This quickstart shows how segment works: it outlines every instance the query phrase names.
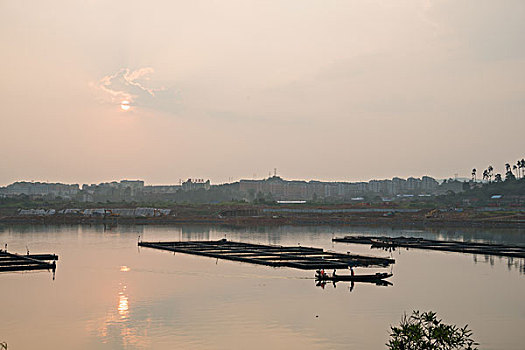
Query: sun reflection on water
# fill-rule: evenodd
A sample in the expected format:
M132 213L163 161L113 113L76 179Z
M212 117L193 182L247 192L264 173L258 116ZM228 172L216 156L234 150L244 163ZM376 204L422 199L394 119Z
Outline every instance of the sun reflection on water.
M117 294L118 297L116 307L114 306L106 313L105 317L94 322L90 328L92 331L96 332L102 343L107 344L112 344L119 348L148 348L148 340L145 336L147 333L147 326L150 322L149 317L146 323L138 327L132 316L130 306L130 298L127 284L120 282Z
M121 318L127 318L127 317L129 313L129 309L128 296L122 291L118 293L120 294L119 295L118 312ZM124 289L126 288L124 285Z

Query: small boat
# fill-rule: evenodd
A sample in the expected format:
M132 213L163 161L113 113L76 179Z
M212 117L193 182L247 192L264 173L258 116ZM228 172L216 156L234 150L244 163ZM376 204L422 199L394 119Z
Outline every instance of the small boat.
M388 273L380 273L365 275L336 275L338 274L329 275L327 274L321 275L317 273L315 277L317 281L351 281L360 282L358 281L367 282L374 282L382 280L390 277L394 274Z

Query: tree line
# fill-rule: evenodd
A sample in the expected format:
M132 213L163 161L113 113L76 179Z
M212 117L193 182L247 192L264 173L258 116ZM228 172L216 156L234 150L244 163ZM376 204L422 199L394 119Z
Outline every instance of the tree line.
M521 160L517 160L516 164L512 165L509 163L505 163L505 181L510 181L518 179L522 179L525 175L525 159L522 158ZM482 180L491 183L493 182L493 176L494 178L494 182L502 182L503 178L501 173L494 174L494 168L490 164L482 173ZM477 182L477 168L473 168L471 173L473 182Z

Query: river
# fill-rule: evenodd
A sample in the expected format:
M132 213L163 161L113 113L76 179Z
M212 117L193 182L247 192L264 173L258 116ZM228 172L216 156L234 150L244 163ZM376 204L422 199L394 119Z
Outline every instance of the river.
M286 349L385 349L390 326L398 323L404 312L433 310L446 322L462 326L468 324L482 349L523 349L525 317L525 264L523 260L444 252L399 249L392 252L371 249L367 246L331 242L332 237L349 234L405 236L416 236L434 239L471 240L525 245L525 231L516 229L442 229L426 230L354 227L258 227L237 229L211 226L59 226L17 225L0 227L0 245L7 243L10 252L54 253L59 255L56 274L47 271L0 273L0 342L7 342L10 349ZM356 282L353 288L346 282L316 286L312 271L268 267L137 247L139 236L143 241L228 239L254 243L320 247L336 251L393 257L397 262L387 269L356 269L356 274L392 270L391 287Z

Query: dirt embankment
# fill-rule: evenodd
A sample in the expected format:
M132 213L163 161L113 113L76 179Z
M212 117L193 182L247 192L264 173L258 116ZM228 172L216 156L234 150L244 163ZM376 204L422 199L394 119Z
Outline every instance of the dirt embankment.
M376 225L430 227L450 226L465 227L497 227L520 228L525 227L525 213L513 212L480 212L475 210L460 212L430 212L426 209L415 212L394 213L388 212L370 212L350 213L346 212L332 213L290 212L276 213L264 213L260 211L258 215L242 215L247 212L227 212L228 216L199 210L194 212L188 211L167 216L157 217L121 217L115 216L93 217L66 215L40 216L6 216L0 217L0 223L9 224L94 224L98 223L111 224L150 224L154 225L185 224L211 224L241 226L300 225Z

